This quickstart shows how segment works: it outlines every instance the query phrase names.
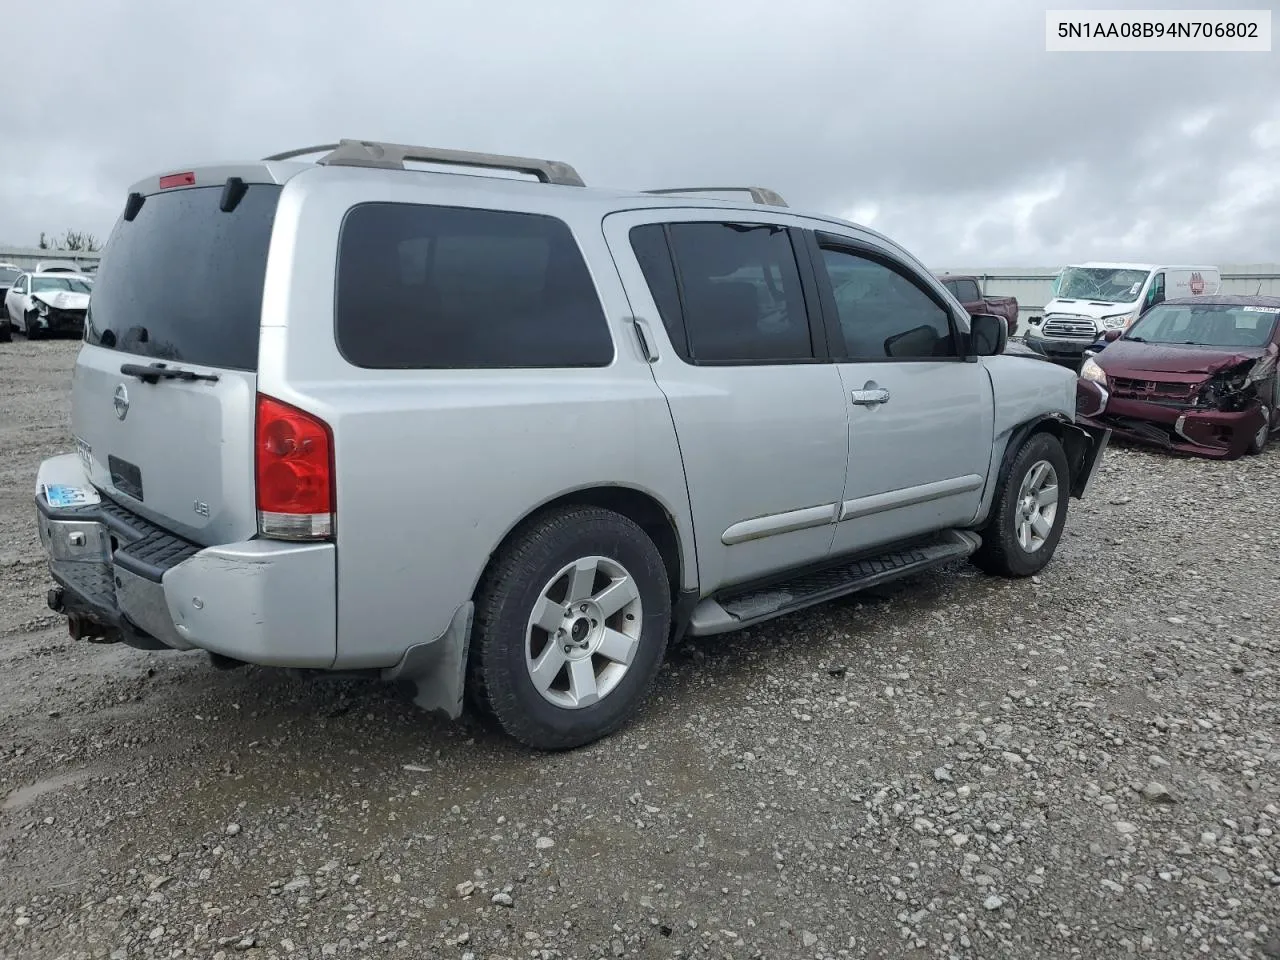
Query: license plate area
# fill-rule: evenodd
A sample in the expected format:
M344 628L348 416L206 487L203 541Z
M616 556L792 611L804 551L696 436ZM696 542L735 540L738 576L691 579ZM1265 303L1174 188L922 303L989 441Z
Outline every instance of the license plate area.
M131 498L140 502L144 501L143 483L140 468L131 463L113 455L108 455L108 468L112 484L117 491Z

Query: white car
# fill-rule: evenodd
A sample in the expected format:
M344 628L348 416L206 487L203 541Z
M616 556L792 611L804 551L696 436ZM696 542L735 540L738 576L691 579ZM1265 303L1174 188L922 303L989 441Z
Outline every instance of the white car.
M50 260L38 261L33 268L33 272L40 273L65 273L80 274L82 271L78 264L73 261L62 259L52 259Z
M21 274L14 282L5 297L5 310L10 326L32 339L54 333L74 333L82 336L92 282L82 275L59 272L46 273L31 272Z

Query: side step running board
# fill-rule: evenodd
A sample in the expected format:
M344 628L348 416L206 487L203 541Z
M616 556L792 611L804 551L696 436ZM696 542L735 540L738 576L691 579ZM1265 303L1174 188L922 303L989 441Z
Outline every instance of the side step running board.
M851 593L925 571L972 554L981 544L981 539L976 533L952 530L912 545L892 548L884 553L856 559L845 558L769 586L733 590L702 600L695 608L687 631L689 635L710 635L743 628Z

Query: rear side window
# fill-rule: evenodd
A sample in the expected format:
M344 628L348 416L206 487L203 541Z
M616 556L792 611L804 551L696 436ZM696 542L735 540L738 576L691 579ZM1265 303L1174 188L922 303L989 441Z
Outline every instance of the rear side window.
M814 359L814 346L796 258L788 231L778 225L704 222L682 222L667 225L682 304L689 360L696 364L738 364L795 362ZM656 290L661 286L659 273L650 265L645 274ZM669 310L662 295L656 294L665 321Z
M978 287L975 281L967 279L964 279L955 281L955 294L958 300L962 303L972 303L980 301L982 297Z
M613 344L601 303L580 251L567 225L554 217L513 212L394 203L368 203L354 207L345 218L339 245L336 320L338 349L355 366L378 369L481 369L601 367L613 362Z
M251 183L231 212L220 210L223 186L189 188L147 196L132 222L121 218L108 239L91 295L85 330L86 342L142 356L228 369L257 370L260 319L268 248L281 186Z

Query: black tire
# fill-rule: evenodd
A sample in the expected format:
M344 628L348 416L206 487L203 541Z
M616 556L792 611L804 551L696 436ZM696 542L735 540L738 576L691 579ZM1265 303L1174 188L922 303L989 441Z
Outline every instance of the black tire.
M1263 406L1262 409L1266 423L1266 430L1254 438L1247 449L1247 453L1254 456L1262 454L1265 450L1269 442L1270 436L1271 417L1272 413L1268 407Z
M671 588L662 557L650 538L633 521L606 509L585 506L556 509L534 520L496 554L478 589L468 672L468 697L493 716L506 733L529 747L542 750L566 750L589 743L614 732L630 718L647 695L663 660L671 624ZM544 697L534 685L526 660L529 618L549 581L565 566L585 557L604 557L620 565L636 584L641 608L638 641L628 667L614 687L594 704L578 708L559 707Z
M11 342L12 338L11 329L11 325L7 319L0 319L0 343L6 343Z
M1064 528L1068 511L1070 478L1068 463L1059 439L1047 433L1037 433L1030 436L1015 456L1007 477L996 491L991 516L985 528L980 531L984 543L972 557L974 563L986 573L1012 578L1028 577L1041 571L1052 558ZM1019 497L1024 480L1036 465L1047 461L1057 475L1057 505L1048 536L1033 550L1024 549L1018 538Z
M36 323L36 315L32 310L26 313L24 321L24 334L28 341L33 341L41 338L41 333Z

